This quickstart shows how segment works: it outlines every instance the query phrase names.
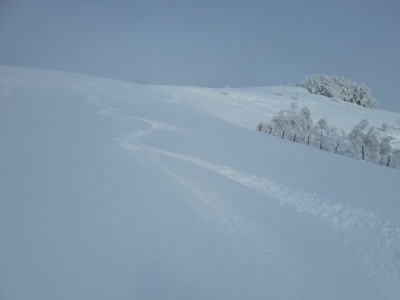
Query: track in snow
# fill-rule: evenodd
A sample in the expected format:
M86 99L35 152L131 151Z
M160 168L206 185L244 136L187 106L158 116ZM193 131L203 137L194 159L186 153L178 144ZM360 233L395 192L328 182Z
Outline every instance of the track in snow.
M192 179L188 178L187 174L179 174L179 171L175 170L159 162L152 154L148 158L152 163L159 167L167 174L174 179L194 196L186 199L187 203L191 206L202 219L211 224L215 225L216 229L230 238L239 254L246 258L249 267L253 276L252 283L259 293L264 298L270 298L277 294L287 299L320 299L322 295L316 295L310 283L304 281L304 276L296 271L304 268L296 268L299 261L296 256L295 252L289 250L289 247L261 227L231 210L224 200L224 197L213 190L210 186L206 186L202 183Z
M277 183L266 177L260 177L237 170L229 166L222 165L197 157L181 153L176 153L153 147L141 143L140 139L157 130L169 130L186 131L175 126L156 121L119 114L107 110L107 114L122 118L130 118L147 123L149 128L129 134L117 140L123 148L142 154L193 193L200 201L196 204L199 209L201 203L201 210L209 212L211 206L216 219L221 220L220 225L233 234L239 244L246 240L258 241L257 247L245 247L255 249L264 247L267 243L266 232L257 231L253 224L239 216L235 215L216 198L200 190L184 176L180 175L159 163L157 157L161 156L173 158L182 161L204 168L214 173L218 174L249 188L265 194L274 199L281 205L301 213L310 215L326 222L334 231L342 236L345 243L365 265L389 299L395 299L400 293L400 228L399 224L393 224L373 212L360 209L354 209L347 205L320 195L303 191L297 191L287 186ZM268 251L265 247L265 251L260 251L252 256L267 255ZM282 260L276 268L281 268ZM266 258L270 263L272 258ZM265 287L266 292L270 287ZM287 254L286 258L293 254Z

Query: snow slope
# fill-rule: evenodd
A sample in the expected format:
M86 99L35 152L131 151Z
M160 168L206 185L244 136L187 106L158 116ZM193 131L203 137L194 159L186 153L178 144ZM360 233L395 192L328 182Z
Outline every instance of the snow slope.
M394 124L400 114L360 108L311 95L302 89L285 87L222 90L191 87L149 86L74 74L6 67L0 67L0 299L343 299L398 299L400 291L400 205L398 200L400 171L340 156L255 132L256 123L269 118L297 97L300 106L309 105L314 117L327 115L330 122L348 129L360 119L366 117L379 126L383 122Z

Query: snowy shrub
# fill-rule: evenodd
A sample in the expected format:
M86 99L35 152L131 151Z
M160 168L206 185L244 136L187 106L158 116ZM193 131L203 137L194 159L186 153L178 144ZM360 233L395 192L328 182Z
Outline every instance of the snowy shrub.
M296 84L297 86L307 88L311 93L331 97L335 97L347 102L355 103L364 107L368 107L375 108L379 102L370 94L370 89L364 85L359 85L354 83L349 79L339 76L330 76L323 74L317 74L308 77L303 81Z
M343 131L340 132L335 128L329 125L326 118L322 118L314 125L310 112L307 107L303 107L298 115L292 107L292 111L281 111L268 123L259 123L256 130L300 143L304 143L317 148L350 157L365 160L383 165L387 165L396 168L400 168L400 151L392 150L390 143L393 138L389 136L385 136L381 137L377 128L373 126L369 126L369 121L365 119L356 124L348 135Z

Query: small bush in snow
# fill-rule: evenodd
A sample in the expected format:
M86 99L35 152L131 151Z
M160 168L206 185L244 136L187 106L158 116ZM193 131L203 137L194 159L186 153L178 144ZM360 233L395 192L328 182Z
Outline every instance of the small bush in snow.
M368 107L373 108L377 107L378 101L370 94L370 90L367 86L363 85L359 85L354 83L349 79L339 76L330 76L323 74L317 74L308 77L303 81L296 84L297 86L307 88L311 93L331 97L335 97L347 102L355 103L364 107Z

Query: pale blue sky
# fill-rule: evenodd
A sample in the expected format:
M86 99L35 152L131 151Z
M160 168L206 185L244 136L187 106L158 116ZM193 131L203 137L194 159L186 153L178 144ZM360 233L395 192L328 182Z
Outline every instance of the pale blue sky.
M400 112L400 98L398 94L400 83L400 0L340 0L334 1L312 0L245 0L240 1L230 0L174 1L160 0L0 0L0 64L46 68L86 73L128 80L141 83L212 86L266 86L294 83L313 73L337 74L347 77L358 83L366 83L372 90L372 94L381 101L379 108Z

